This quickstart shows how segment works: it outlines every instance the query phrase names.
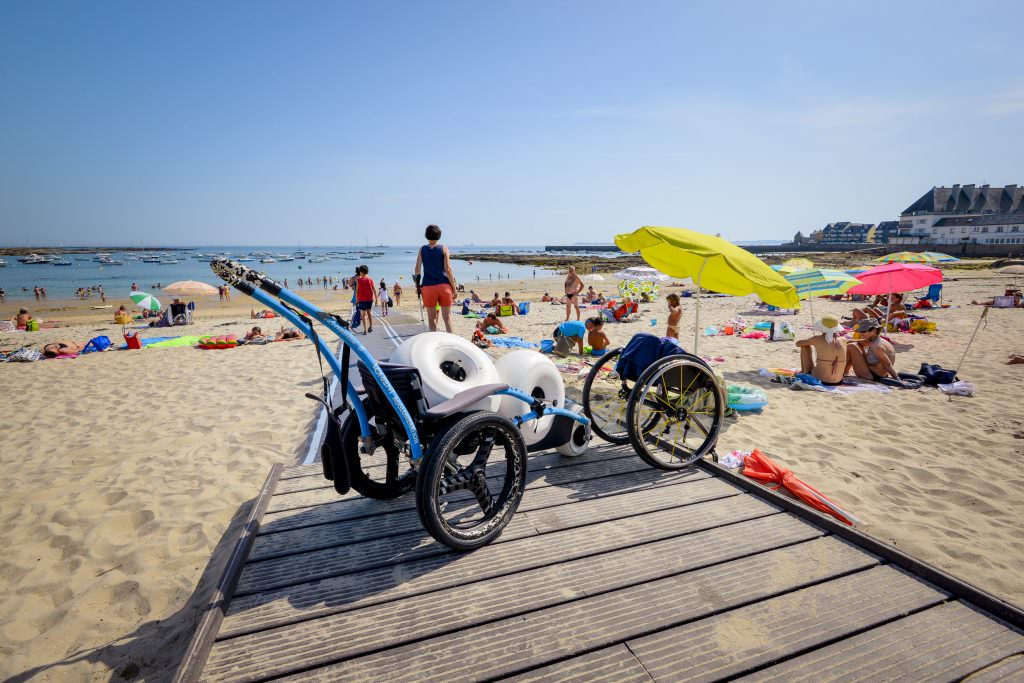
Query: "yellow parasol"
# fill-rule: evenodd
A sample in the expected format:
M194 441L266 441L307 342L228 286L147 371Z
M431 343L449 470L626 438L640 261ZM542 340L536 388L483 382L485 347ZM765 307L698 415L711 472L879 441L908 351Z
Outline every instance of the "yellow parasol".
M792 258L783 263L777 270L783 273L791 273L813 269L814 266L811 260L804 258Z
M644 226L631 233L615 236L615 244L626 253L639 252L649 265L670 276L678 278L692 277L697 286L695 321L694 354L698 346L700 288L712 291L739 296L755 293L766 303L783 308L800 308L795 286L751 253L723 239L689 230L678 228Z

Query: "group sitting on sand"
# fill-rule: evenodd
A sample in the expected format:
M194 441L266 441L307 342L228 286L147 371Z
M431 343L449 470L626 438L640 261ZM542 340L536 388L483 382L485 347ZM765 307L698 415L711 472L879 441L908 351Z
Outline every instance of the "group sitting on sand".
M583 321L564 321L557 326L553 333L555 343L553 353L561 357L567 357L574 344L580 354L584 354L584 337L586 337L586 344L591 347L593 351L602 352L610 345L610 340L603 331L604 320L600 317L593 317Z
M839 335L844 331L836 316L824 315L815 325L816 334L809 338L796 341L796 345L801 351L801 373L809 374L828 386L841 385L844 378L851 373L860 379L877 381L886 379L901 381L895 367L896 353L892 344L881 336L882 328L880 321L874 318L864 318L858 321L854 329L859 335L859 339L848 341Z

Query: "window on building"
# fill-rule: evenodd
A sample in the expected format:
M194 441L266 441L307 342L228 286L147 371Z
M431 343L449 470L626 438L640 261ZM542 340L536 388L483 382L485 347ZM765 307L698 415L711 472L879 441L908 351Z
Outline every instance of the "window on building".
M995 230L996 233L1000 233L1004 232L1004 230L1003 226L997 226Z

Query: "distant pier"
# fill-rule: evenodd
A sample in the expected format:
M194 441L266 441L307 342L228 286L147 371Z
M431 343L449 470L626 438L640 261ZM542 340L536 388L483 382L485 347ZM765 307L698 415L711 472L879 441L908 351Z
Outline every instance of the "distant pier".
M568 245L564 246L556 245L545 246L545 252L620 252L620 249L615 245Z

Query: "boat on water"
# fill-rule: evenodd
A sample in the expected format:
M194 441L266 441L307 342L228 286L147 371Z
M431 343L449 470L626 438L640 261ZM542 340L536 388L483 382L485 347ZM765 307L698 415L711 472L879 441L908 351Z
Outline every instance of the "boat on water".
M5 260L1 259L0 260L0 267L5 267L7 266L7 262Z
M75 261L84 262L88 262L93 260L93 258L91 257L75 257L74 259Z
M99 261L99 265L103 266L124 265L124 261L120 260L116 260L111 258L104 258Z
M53 266L70 266L74 264L69 260L63 259L53 260L52 263Z
M249 262L253 262L257 259L252 258L245 257L241 258L234 259L238 262L243 262L241 263Z
M276 259L268 257L260 259L260 263L267 264L276 263Z
M322 263L327 262L328 259L324 258L320 258L314 257L313 258L309 258L307 262L312 264L315 263Z
M159 257L152 256L148 257L141 258L143 263L157 263L157 264L161 263L161 259Z
M162 265L171 265L180 264L181 260L170 258L160 259L159 264Z
M33 265L49 264L54 260L53 257L46 257L35 254L28 255L30 256L18 258L18 261L24 264Z

